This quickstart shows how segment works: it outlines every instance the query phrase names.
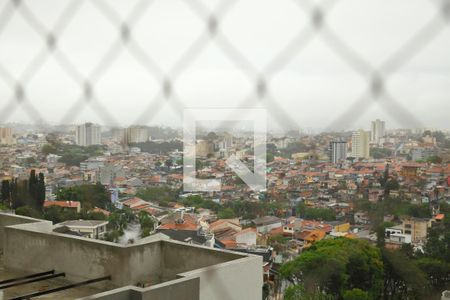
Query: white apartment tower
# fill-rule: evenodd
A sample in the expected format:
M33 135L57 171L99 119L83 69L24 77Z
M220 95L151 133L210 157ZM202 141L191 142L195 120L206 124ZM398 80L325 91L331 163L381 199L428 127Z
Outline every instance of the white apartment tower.
M15 143L15 139L13 137L12 129L7 127L3 128L0 128L0 144L5 145L11 145Z
M126 135L127 143L143 143L148 141L150 136L148 127L144 126L130 126L132 127L128 127L126 131Z
M101 143L101 127L98 125L91 123L84 123L86 124L78 125L76 128L76 144L81 146L100 145Z
M227 133L225 133L223 139L223 148L227 150L230 150L232 148L233 144L233 136L231 134Z
M329 158L331 163L335 164L345 160L347 156L347 142L345 141L331 141L329 145Z
M371 126L371 141L377 143L379 143L381 138L383 138L385 135L385 121L382 121L378 119L374 121L372 121Z
M370 133L366 131L359 129L361 130L355 131L352 135L352 156L356 158L369 158L369 145Z

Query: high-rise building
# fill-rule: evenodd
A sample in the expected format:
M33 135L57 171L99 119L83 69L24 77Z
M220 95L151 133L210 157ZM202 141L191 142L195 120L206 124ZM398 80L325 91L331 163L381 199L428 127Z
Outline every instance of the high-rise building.
M148 127L144 126L132 126L127 128L126 133L127 143L143 143L148 141L150 136Z
M122 144L129 145L127 144L134 143L143 143L149 141L150 137L149 128L145 126L131 126L127 128L114 128L112 132L113 138L116 141Z
M383 138L385 135L385 121L382 121L378 119L374 121L372 121L371 128L371 141L377 143L379 143L381 138Z
M113 140L117 142L122 144L126 142L126 131L128 131L124 128L117 127L112 129L112 136Z
M347 142L345 141L331 141L329 145L329 156L330 162L334 163L334 164L342 161L346 159L347 155Z
M369 143L370 133L366 131L359 129L361 130L355 131L352 135L352 156L356 158L369 158Z
M76 128L76 144L82 146L98 145L101 144L101 127L98 125L91 123L84 123L86 124L78 125Z
M0 144L5 145L11 145L15 143L15 139L13 138L12 129L10 128L4 127L6 128L0 128Z
M224 147L223 148L228 150L232 148L233 142L233 136L231 134L227 133L225 133L223 139L223 143Z

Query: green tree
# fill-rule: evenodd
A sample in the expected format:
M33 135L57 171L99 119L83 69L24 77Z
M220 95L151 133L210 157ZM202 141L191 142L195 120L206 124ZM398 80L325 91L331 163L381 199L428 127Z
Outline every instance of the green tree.
M36 205L38 209L38 210L42 211L42 209L43 209L46 196L46 189L45 182L45 178L43 173L39 173L38 178L36 196Z
M3 204L5 205L9 205L11 196L11 189L9 180L2 180L1 187L1 199Z
M141 189L137 192L136 196L145 200L159 202L171 202L175 201L177 197L177 193L176 190L172 189L171 188L166 186L161 186L163 187L151 187L143 189Z
M45 208L43 212L43 218L47 220L52 221L53 224L61 223L61 222L65 221L62 216L62 208L57 206L51 206L46 208Z
M13 198L12 200L13 204L13 208L15 209L22 206L28 206L31 202L29 190L28 180L25 180L19 181L16 179L15 181L13 193Z
M173 166L173 163L171 159L168 159L165 161L165 165L170 168L171 167Z
M83 185L59 189L56 193L57 200L68 201L80 201L83 207L87 209L91 209L97 207L105 209L109 208L111 203L110 198L111 198L110 194L106 188L102 184L99 183L95 184L83 184Z
M431 163L438 164L442 163L442 161L443 161L441 157L435 155L433 156L428 157L426 161Z
M369 294L361 289L356 288L354 289L345 291L343 295L343 300L370 300Z
M385 158L392 156L393 152L392 150L384 148L371 148L370 151L370 156L374 158L374 159L378 159Z
M287 147L284 149L281 152L284 157L286 157L290 158L292 154L296 153L305 152L309 152L312 148L312 147L300 142L295 142L293 143L289 143Z
M427 241L425 245L425 254L430 257L442 260L450 263L450 250L449 252L450 246L450 228L444 227L440 228L437 227L428 229L427 237Z
M336 219L336 216L334 211L330 209L326 208L312 208L308 207L302 202L297 206L297 209L298 215L302 218L311 220L315 220L332 221Z
M272 246L277 253L281 253L287 250L288 243L290 239L289 238L284 236L281 234L275 234L277 235L270 236L267 241L268 245Z
M428 257L421 257L415 262L419 268L426 276L430 285L437 291L439 291L444 288L448 288L450 285L450 263L439 259Z
M17 215L21 215L36 218L41 218L41 214L31 207L29 206L22 206L15 209L15 212Z
M400 186L399 187L399 183L396 179L392 178L390 179L386 182L386 189L390 190L388 191L394 190L398 190Z
M229 208L224 208L218 212L217 217L220 219L231 219L235 217L235 213L234 213L233 209Z
M371 245L367 241L342 238L328 239L317 242L293 260L283 265L280 270L283 277L288 278L295 283L304 285L306 291L311 292L317 290L324 294L328 294L337 298L342 298L345 291L355 289L360 289L368 292L369 296L374 299L379 299L383 292L383 263L380 251L379 249ZM360 272L365 272L362 276Z
M31 170L28 182L29 204L31 207L39 211L42 211L44 202L45 200L45 183L44 174L40 172L38 176L37 177L35 170Z
M57 151L56 147L50 144L45 144L42 148L42 153L46 155L51 154L56 154L57 152Z
M321 292L316 290L312 291L307 291L303 285L299 284L298 285L294 285L290 286L285 290L284 297L285 300L331 300L336 299L330 295L327 295Z
M144 211L140 211L138 215L138 219L141 227L141 237L145 237L150 235L153 231L155 227L155 221L154 219L148 212Z
M17 178L15 178L11 181L10 186L10 193L11 197L10 199L11 203L11 207L14 209L23 205L25 204L18 201L20 201L18 197L18 182Z
M120 235L119 234L120 237L123 233L124 229L126 229L128 224L128 223L136 221L135 220L135 216L131 209L125 208L127 209L115 210L110 214L108 218L109 226L113 231L117 231Z
M424 299L426 291L427 281L425 275L413 261L400 251L394 251L383 248L382 252L385 271L384 290L385 297L391 297L388 299Z
M118 243L119 239L123 234L123 230L122 232L118 230L111 230L105 234L104 238L106 241Z

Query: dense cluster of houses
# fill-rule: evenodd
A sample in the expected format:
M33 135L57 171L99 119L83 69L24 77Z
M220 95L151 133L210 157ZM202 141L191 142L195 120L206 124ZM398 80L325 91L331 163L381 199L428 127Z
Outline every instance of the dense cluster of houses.
M380 159L348 160L332 163L327 160L327 143L334 137L328 135L308 136L301 139L302 143L315 146L313 150L288 156L275 153L272 161L267 164L267 190L260 192L255 192L245 185L227 165L226 160L231 153L250 166L253 162L248 139L243 137L233 141L229 134L217 142L203 141L196 176L203 178L221 179L222 187L220 191L199 193L202 198L221 205L236 201L277 204L275 210L258 214L250 219L237 215L231 218L219 218L214 210L197 207L185 207L182 200L191 194L183 194L182 152L176 150L165 153L151 154L135 148L122 149L112 140L105 141L106 149L102 155L91 157L74 166L67 165L59 161L59 156L52 154L44 155L41 150L47 142L43 134L28 137L19 144L0 148L0 180L16 178L26 179L31 169L45 174L47 189L45 207L57 206L80 213L82 207L80 202L60 199L56 202L55 195L57 189L84 184L102 184L110 191L112 204L119 209L127 208L136 214L143 211L153 216L157 222L155 233L169 238L188 243L256 254L264 257L264 272L266 280L271 281L277 265L323 239L338 237L367 239L375 242L377 238L372 226L373 218L361 204L374 204L395 199L415 205L429 207L429 216L423 217L384 215L384 221L390 222L385 231L386 246L396 248L407 242L418 248L422 247L429 228L443 221L446 216L439 211L440 202L450 202L450 164L409 160L403 155ZM57 232L102 239L108 229L106 221L73 220L56 225ZM137 196L139 190L151 187L164 187L174 191L177 198L164 204L156 199L144 200ZM424 147L436 148L436 141L426 137L422 142L411 140L403 143L399 152ZM299 140L293 138L272 138L268 141L281 150ZM300 205L307 210L326 210L334 217L327 220L320 216L311 216L298 209ZM383 148L395 148L395 138L384 141ZM109 211L96 207L91 210L109 216Z

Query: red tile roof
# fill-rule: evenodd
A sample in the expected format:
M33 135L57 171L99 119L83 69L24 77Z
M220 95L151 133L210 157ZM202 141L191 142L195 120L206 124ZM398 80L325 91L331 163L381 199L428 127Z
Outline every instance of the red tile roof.
M199 225L191 223L186 222L184 223L171 223L165 224L160 226L159 229L167 229L184 230L197 230L199 226Z
M44 203L44 207L56 206L70 208L76 208L80 207L80 202L78 201L45 201Z
M445 216L444 214L437 214L435 217L436 220L443 220Z

